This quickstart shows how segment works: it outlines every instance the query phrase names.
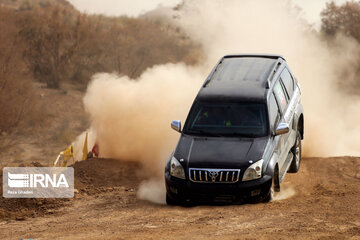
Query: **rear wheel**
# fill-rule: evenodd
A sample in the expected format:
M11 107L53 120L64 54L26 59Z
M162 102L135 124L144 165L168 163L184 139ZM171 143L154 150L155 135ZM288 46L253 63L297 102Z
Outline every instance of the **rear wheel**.
M297 131L297 134L295 143L292 149L291 150L293 154L293 158L292 162L288 171L290 173L297 173L300 167L301 157L302 146L301 145L301 136L299 131Z

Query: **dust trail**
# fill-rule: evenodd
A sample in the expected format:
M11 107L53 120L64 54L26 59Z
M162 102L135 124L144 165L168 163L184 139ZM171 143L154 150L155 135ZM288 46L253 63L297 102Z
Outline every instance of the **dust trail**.
M155 203L160 204L164 204L166 203L166 199L165 197L166 193L163 178L154 178L147 181L142 182L139 187L139 189L137 195L139 199L146 200Z
M283 182L281 186L281 191L276 194L272 200L273 201L277 201L284 200L290 198L296 194L295 190L291 184L286 182Z
M344 95L338 84L338 78L354 78L354 74L340 75L344 72L352 73L354 64L359 56L359 46L352 40L342 36L338 36L336 48L329 47L320 37L316 31L310 28L304 20L300 19L298 13L289 1L246 0L242 1L234 0L213 1L209 0L197 0L195 1L186 1L180 11L165 13L169 16L176 15L176 19L169 17L169 21L185 30L193 40L202 43L206 59L201 66L189 67L181 63L156 66L146 71L137 79L132 80L127 77L120 77L115 74L98 74L93 77L84 99L85 108L90 115L94 132L99 143L101 156L142 162L149 176L162 176L164 164L174 147L179 136L168 128L172 119L184 120L197 91L211 68L221 56L230 53L276 53L284 55L302 86L302 99L305 110L305 129L304 156L360 155L360 127L353 123L360 122L360 102L358 97ZM150 191L157 184L143 184L139 196L144 199L160 199L156 196L160 191Z

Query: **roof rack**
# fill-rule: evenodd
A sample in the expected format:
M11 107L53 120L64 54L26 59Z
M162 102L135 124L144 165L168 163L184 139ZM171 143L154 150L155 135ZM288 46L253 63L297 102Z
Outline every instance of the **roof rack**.
M226 58L231 58L248 57L256 57L276 59L280 58L284 60L286 59L281 55L267 54L229 54L231 55L226 55L221 59Z
M205 81L202 87L204 88L207 87L207 86L211 79L214 74L219 66L220 66L223 61L224 57L222 57L217 63L208 76Z
M271 85L272 80L276 72L284 61L284 58L282 57L280 58L278 58L278 60L271 72L271 73L268 78L267 81L266 89L267 88L269 89Z
M262 54L228 54L230 55L226 55L221 58L212 70L206 79L202 87L205 88L209 83L212 77L222 63L225 58L235 58L248 57L267 58L274 59L278 59L278 60L273 69L267 81L266 88L270 88L271 80L275 73L278 69L282 63L285 59L282 55Z

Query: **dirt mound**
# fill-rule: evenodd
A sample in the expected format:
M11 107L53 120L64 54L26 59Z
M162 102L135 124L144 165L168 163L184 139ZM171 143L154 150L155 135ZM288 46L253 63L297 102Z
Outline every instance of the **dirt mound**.
M140 180L140 174L141 169L139 164L134 162L127 162L111 159L92 158L85 161L76 162L73 166L75 171L75 188L84 186L101 187L110 187L123 186L134 187L138 185Z
M119 188L130 189L134 189L138 186L141 179L141 169L139 164L134 162L129 162L110 159L92 158L85 161L76 162L73 166L75 171L75 189L81 193L85 193L91 195L102 192L114 190Z

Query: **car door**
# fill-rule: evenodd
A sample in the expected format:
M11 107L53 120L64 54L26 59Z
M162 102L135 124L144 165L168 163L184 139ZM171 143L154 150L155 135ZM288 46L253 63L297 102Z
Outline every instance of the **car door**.
M269 99L269 107L268 105L269 111L270 123L270 127L273 133L275 133L275 131L282 118L282 114L280 110L280 106L278 102L274 92L272 92ZM272 140L274 145L274 153L275 153L277 157L277 161L279 165L279 169L281 169L284 164L284 158L282 152L284 142L283 137L283 135L278 135L276 136L274 135Z
M296 98L294 96L295 84L294 80L291 75L287 68L286 69L285 67L280 76L280 81L284 91L286 97L287 97L288 101L288 105L285 113L284 114L284 121L288 123L289 125L290 130L286 137L286 144L287 142L286 150L289 152L295 142L296 136L297 127L295 123L296 123L296 119L294 119L294 116L298 102Z

